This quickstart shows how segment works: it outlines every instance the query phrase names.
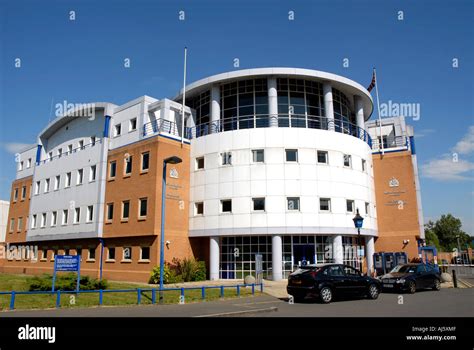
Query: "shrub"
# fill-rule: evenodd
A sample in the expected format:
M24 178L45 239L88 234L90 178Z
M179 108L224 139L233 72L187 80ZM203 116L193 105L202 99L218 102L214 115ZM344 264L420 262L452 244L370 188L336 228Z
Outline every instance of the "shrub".
M171 265L165 263L164 267L164 271L163 282L165 284L182 282L182 278L176 274L176 273L175 269L170 266ZM150 276L149 283L154 284L159 284L160 280L160 268L159 266L155 266L152 271Z
M41 275L33 277L28 280L29 287L29 291L50 291L52 288L52 275L46 274ZM56 275L55 290L72 291L76 290L77 280L77 275L74 273L64 274ZM88 290L107 289L108 285L107 280L101 280L93 279L88 276L80 276L80 290Z
M198 261L193 258L180 260L181 259L174 258L171 264L166 263L164 267L164 274L163 281L165 284L174 283L196 281L202 281L206 280L206 267L204 261ZM149 282L150 283L158 284L160 277L160 270L159 266L155 266L152 271Z

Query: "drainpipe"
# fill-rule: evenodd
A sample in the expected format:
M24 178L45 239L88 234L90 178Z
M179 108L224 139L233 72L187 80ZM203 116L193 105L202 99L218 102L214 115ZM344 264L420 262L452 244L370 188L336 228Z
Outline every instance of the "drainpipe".
M103 256L104 246L104 242L102 238L99 238L100 243L101 245L100 258L99 275L99 279L102 280L103 262Z

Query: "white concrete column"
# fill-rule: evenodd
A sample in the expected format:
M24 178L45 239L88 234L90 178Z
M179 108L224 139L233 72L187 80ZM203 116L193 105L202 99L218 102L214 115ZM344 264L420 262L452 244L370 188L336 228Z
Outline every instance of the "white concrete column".
M272 238L272 269L273 273L272 273L274 282L275 281L282 280L283 275L282 272L282 237L278 235L274 235Z
M219 241L219 237L210 237L210 280L218 280L219 278L219 269L220 261L219 263L220 252Z
M270 122L269 121L270 127L278 127L278 106L277 85L277 81L275 77L270 77L267 79L268 93L268 102Z
M334 262L338 264L342 264L343 262L343 250L342 239L342 235L335 235L333 239L333 250Z
M373 265L374 245L374 238L373 236L369 236L367 237L366 238L366 254L367 272L367 276L371 276L373 272Z
M359 96L354 96L354 100L355 110L356 120L357 126L361 128L361 129L365 129L364 113L363 104L362 98Z
M334 130L334 112L333 101L332 86L330 83L326 82L323 85L324 104L325 112L325 116L328 123L328 130Z
M211 108L210 112L211 118L211 133L214 133L218 131L217 127L219 126L219 122L221 114L220 99L220 86L216 84L217 85L212 85L211 92Z

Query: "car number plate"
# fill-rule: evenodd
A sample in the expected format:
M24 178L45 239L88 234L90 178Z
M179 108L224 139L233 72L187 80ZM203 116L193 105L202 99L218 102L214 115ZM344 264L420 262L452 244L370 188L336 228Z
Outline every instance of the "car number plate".
M388 288L393 288L393 284L383 284L383 287Z
M301 284L302 283L301 280L295 280L291 282L293 282L293 284Z

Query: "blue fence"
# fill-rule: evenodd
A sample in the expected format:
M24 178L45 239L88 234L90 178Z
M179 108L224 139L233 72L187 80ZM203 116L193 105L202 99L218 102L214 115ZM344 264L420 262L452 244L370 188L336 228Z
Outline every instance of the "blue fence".
M56 302L55 304L56 308L60 308L61 299L61 295L68 294L94 293L98 293L98 305L103 305L104 294L111 293L136 293L137 297L137 304L140 305L143 292L151 292L151 303L156 305L156 293L174 291L180 291L180 297L185 298L185 292L191 290L201 290L201 299L206 299L206 290L213 289L219 289L220 291L219 297L223 298L225 289L235 289L237 296L240 296L242 288L250 287L253 296L255 293L255 287L260 288L260 292L263 292L263 283L259 284L245 284L213 286L165 288L164 289L154 288L121 289L105 290L90 290L68 291L19 291L0 292L0 295L10 295L10 300L9 309L12 310L15 308L15 300L17 295L56 295Z

